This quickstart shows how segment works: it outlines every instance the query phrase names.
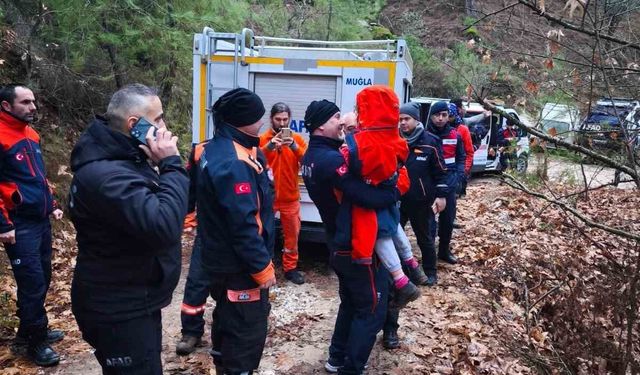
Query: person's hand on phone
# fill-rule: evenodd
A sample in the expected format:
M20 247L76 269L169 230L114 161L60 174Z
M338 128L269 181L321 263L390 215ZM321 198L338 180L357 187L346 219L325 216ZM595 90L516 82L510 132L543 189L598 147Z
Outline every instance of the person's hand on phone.
M140 145L140 146L148 157L156 164L157 164L163 159L170 156L179 156L179 151L177 145L178 136L172 136L172 133L165 128L158 128L154 137L153 133L155 129L151 128L147 131L146 139L148 146Z
M279 132L269 141L268 148L271 150L278 150L283 145L283 141L281 136L281 132Z

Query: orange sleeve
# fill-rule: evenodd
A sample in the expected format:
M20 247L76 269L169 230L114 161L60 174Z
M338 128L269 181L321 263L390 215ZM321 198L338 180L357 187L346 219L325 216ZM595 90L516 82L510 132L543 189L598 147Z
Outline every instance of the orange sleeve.
M304 155L307 149L307 145L303 138L298 134L293 134L294 142L297 142L296 143L298 147L294 151L294 155L295 155L298 162L300 162Z
M267 145L269 142L273 137L273 132L270 130L268 130L261 135L260 136L260 142L259 146L262 151L265 155L269 152L271 152L272 151L267 148Z
M255 282L259 285L261 285L273 278L275 277L275 272L273 262L269 262L269 264L261 271L257 273L251 274L251 276Z

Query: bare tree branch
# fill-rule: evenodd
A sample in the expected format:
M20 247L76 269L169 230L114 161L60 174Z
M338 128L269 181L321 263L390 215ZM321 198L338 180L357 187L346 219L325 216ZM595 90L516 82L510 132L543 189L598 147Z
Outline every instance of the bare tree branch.
M618 228L602 224L587 217L578 210L565 203L547 196L541 193L532 190L528 188L514 177L504 174L504 182L508 185L516 189L544 200L566 211L570 212L581 221L587 225L587 226L597 228L602 230L619 236L625 238L637 241L640 241L640 234L626 231Z
M545 18L552 22L571 30L589 35L595 37L597 32L589 30L584 28L565 21L559 18L553 16L545 12L537 6L535 2L533 3L527 0L517 0L522 4L536 12L540 16ZM640 44L635 43L617 38L607 34L599 34L600 38L637 50L640 50Z

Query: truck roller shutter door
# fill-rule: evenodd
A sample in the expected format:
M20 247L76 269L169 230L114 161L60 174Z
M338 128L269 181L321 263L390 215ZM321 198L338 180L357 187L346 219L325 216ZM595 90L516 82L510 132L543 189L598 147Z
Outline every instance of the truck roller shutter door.
M306 108L314 100L326 99L336 103L337 78L332 76L295 75L291 74L276 74L256 73L254 90L261 98L266 109L265 117L263 118L264 126L261 132L270 127L269 119L271 106L278 102L284 102L290 106L292 113L292 121L291 126L293 130L298 132L308 141L309 135L306 130L302 125Z

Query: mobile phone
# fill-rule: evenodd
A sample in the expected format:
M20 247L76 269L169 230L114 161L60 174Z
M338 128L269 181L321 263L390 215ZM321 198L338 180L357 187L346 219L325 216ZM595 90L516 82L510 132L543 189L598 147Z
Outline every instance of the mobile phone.
M130 131L131 136L143 145L147 145L146 137L149 130L149 128L153 128L153 134L154 139L157 131L157 127L147 121L145 118L141 117L133 126Z
M291 129L288 127L284 128L281 128L281 136L283 139L286 138L290 138L291 136Z

